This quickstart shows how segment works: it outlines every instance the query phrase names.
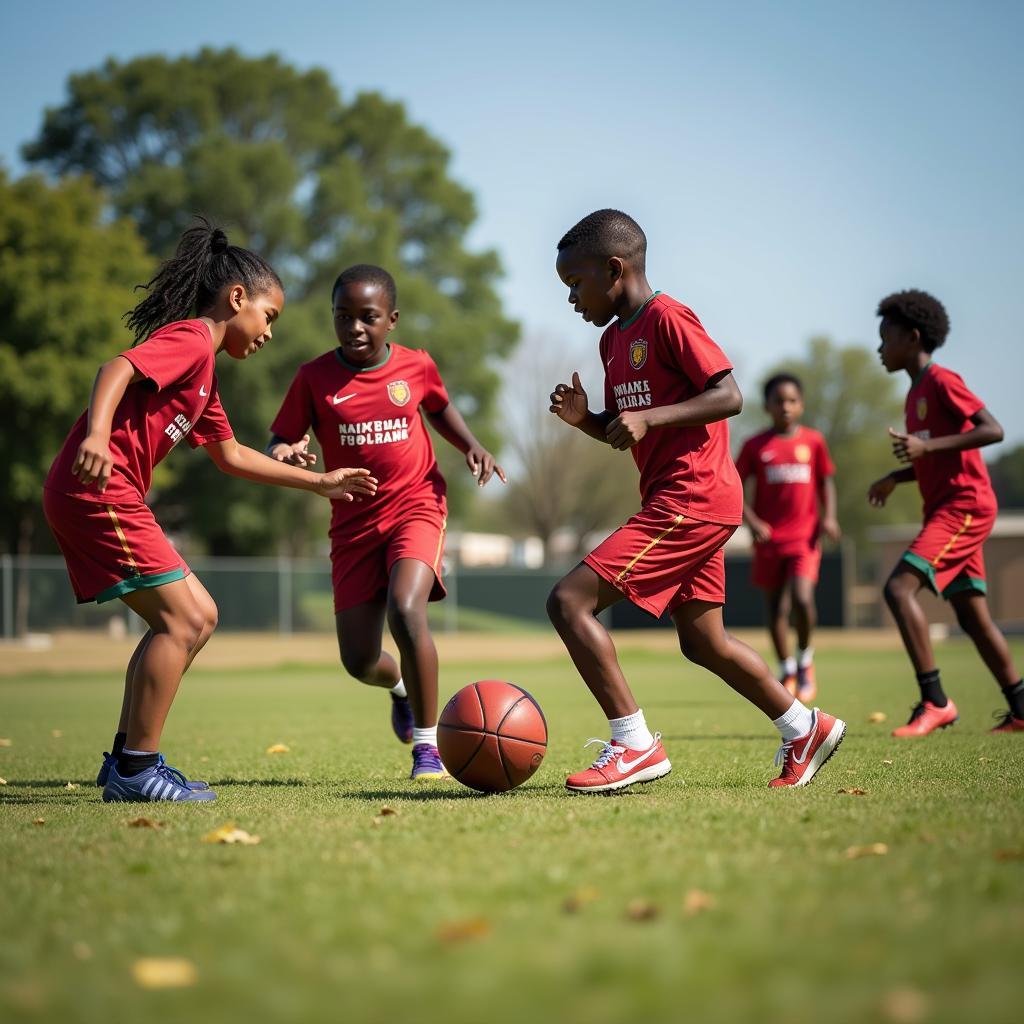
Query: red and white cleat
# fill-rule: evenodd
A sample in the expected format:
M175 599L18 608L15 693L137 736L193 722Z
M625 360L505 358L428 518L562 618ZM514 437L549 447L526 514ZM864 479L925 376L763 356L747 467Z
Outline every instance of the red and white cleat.
M769 787L799 787L807 785L818 771L832 755L841 743L846 731L846 723L815 708L813 712L811 729L806 735L783 743L776 754L775 763L783 767L780 776L769 783Z
M912 710L911 717L907 724L894 729L892 735L901 738L925 736L936 730L953 725L958 719L958 711L953 701L949 699L945 707L939 707L928 701L919 702Z
M1024 719L1014 717L1012 713L1008 711L1004 712L996 711L993 716L999 720L996 726L990 730L993 733L1003 734L1014 733L1020 733L1024 734Z
M652 745L645 750L636 750L593 738L586 745L601 743L604 749L589 769L570 776L566 779L566 788L572 792L589 793L605 793L620 790L636 783L647 783L668 774L671 770L671 764L660 741L661 734L656 732Z

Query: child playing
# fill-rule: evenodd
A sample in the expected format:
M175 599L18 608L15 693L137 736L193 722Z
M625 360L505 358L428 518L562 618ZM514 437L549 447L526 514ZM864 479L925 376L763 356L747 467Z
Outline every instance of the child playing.
M821 562L820 535L823 531L831 540L839 540L833 467L823 435L799 423L804 410L802 383L793 374L782 373L772 376L764 386L765 409L772 421L771 428L745 441L736 464L742 482L753 480L753 497L745 496L743 513L755 543L751 582L766 592L770 634L780 666L779 677L786 689L803 701L812 702L817 694L811 638L816 622L814 591ZM790 655L788 636L791 604L799 648L796 659Z
M273 436L267 450L274 458L302 465L316 461L308 449L310 426L320 443L328 470L363 463L386 482L376 495L356 507L334 504L330 533L336 626L342 664L349 674L365 684L389 689L392 699L391 727L401 741L413 743L411 779L426 780L446 777L436 744L438 673L437 653L427 624L427 603L446 596L440 573L446 529L446 490L420 410L445 440L463 452L470 470L482 487L495 472L504 483L506 474L475 438L447 394L436 365L427 352L388 342L399 317L395 281L384 268L359 264L340 273L332 292L334 323L338 346L299 368L271 428ZM401 670L381 646L385 619L400 652Z
M885 583L884 596L898 626L917 677L921 697L907 724L894 730L894 737L919 737L953 724L959 716L955 705L943 691L931 644L927 620L916 596L926 586L952 603L958 621L1001 688L1008 707L993 730L998 733L1024 733L1024 684L1012 661L1006 640L992 620L987 603L983 546L997 516L997 503L979 448L1003 440L1002 427L957 374L932 362L932 353L945 342L950 323L942 303L924 291L908 290L888 296L878 305L881 361L888 372L906 371L911 381L905 404L905 432L889 430L895 457L906 465L875 482L868 491L869 503L881 508L898 483L916 481L923 499L924 526Z
M617 210L599 210L580 221L559 241L556 270L569 291L568 300L585 321L606 328L599 344L605 370L604 411L593 413L578 374L551 393L551 413L618 451L631 450L640 472L642 508L555 586L548 599L548 613L580 673L607 716L610 738L591 767L566 779L567 789L583 793L608 792L664 776L672 769L658 733L652 734L619 666L611 637L596 615L625 597L656 617L669 609L685 657L715 673L771 719L783 739L776 760L783 768L771 786L806 786L842 740L846 723L818 710L807 708L783 687L760 657L725 631L722 616L724 597L724 544L741 521L742 489L730 452L726 418L739 412L743 403L729 362L689 308L650 287L645 274L646 238L636 221Z
M220 352L244 360L271 341L273 324L285 304L281 282L271 266L251 251L230 245L224 232L203 223L184 232L175 254L146 286L150 293L125 317L137 343L99 369L89 407L71 430L44 483L44 512L65 558L78 602L121 600L149 625L128 664L121 714L111 754L106 754L97 780L105 801L209 801L216 797L205 783L190 782L158 753L161 732L182 676L214 630L218 614L213 600L164 535L145 501L154 468L183 437L192 448L202 446L221 471L255 481L309 490L340 502L374 495L376 482L365 469L347 469L325 476L283 465L236 442L218 395L214 361Z

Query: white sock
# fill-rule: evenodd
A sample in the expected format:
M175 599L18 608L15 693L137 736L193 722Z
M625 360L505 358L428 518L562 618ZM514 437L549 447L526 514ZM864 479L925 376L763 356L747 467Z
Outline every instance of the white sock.
M412 745L427 744L437 747L437 728L436 725L432 727L420 728L414 726L413 731Z
M807 668L811 666L813 661L814 648L809 646L808 648L799 650L798 653L798 663L800 668Z
M121 753L131 756L149 756L158 751L143 751L123 748Z
M611 734L611 738L614 743L635 750L646 750L651 747L654 742L654 738L647 726L642 709L633 714L620 718L608 720Z
M797 671L797 660L793 657L788 657L780 661L779 674L781 679L790 676L795 675Z
M401 677L398 682L390 689L390 693L397 698L407 698L407 691L403 680Z
M794 740L803 736L810 732L813 721L812 711L805 706L798 700L794 700L789 709L772 723L778 730L784 741Z

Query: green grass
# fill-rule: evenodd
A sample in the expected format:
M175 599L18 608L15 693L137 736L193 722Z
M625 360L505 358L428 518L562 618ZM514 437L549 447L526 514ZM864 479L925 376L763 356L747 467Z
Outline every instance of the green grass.
M568 797L562 787L565 773L586 763L581 742L604 731L601 716L565 661L442 666L444 695L476 676L507 677L534 691L548 715L552 744L542 769L524 788L503 797L479 797L453 783L428 789L405 781L409 753L389 736L384 695L345 681L336 668L191 674L164 735L171 762L218 783L215 806L103 805L91 783L120 698L116 680L96 677L0 679L0 774L9 784L0 788L0 1018L6 1021L303 1021L460 1022L678 1020L701 1022L1017 1021L1020 1017L1020 956L1024 943L1024 737L989 737L989 713L1000 699L969 646L950 642L940 653L947 684L962 706L960 724L924 742L900 742L887 736L915 695L903 657L895 652L830 651L819 657L823 704L851 723L846 743L811 788L771 792L772 728L723 685L672 657L635 652L624 660L651 723L663 732L675 771L660 783L613 798ZM193 987L150 992L134 985L130 965L140 956L185 956L197 964ZM203 845L202 835L229 819L263 840L251 847ZM711 894L713 908L688 916L683 901L691 888ZM887 843L888 855L848 859L848 847ZM626 909L638 899L657 909L652 919L631 920ZM160 831L126 827L140 813L166 823ZM876 709L890 714L884 727L866 721ZM292 748L287 755L264 754L277 741ZM564 902L589 889L574 913ZM374 822L384 805L400 812ZM836 793L857 786L864 797Z

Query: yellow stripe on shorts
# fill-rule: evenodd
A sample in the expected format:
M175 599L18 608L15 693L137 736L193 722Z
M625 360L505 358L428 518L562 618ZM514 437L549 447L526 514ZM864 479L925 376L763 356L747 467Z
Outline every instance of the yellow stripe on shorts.
M116 511L112 505L106 505L105 508L111 520L125 555L128 566L134 575L140 575L138 567L133 556L122 528L119 522Z
M615 578L615 582L620 582L636 565L643 558L673 530L684 521L685 517L682 515L676 515L671 525L660 533L656 538L646 545L643 549Z
M962 526L952 537L942 550L931 563L932 567L937 567L941 561L951 550L965 531L970 527L972 520L972 514L966 513L964 517L964 521Z
M442 522L442 526L440 531L437 549L433 566L433 570L436 576L439 572L439 564L442 553L446 530L446 525L447 521L445 516Z

